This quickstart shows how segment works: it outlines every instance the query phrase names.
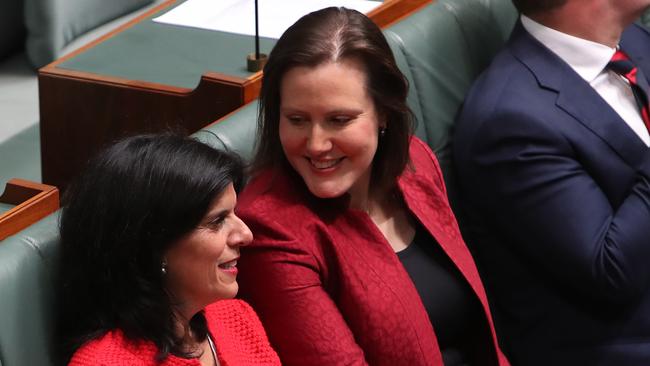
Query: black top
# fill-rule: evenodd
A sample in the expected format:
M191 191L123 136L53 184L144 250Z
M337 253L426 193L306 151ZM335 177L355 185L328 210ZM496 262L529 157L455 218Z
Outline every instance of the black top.
M422 226L418 224L413 242L405 249L397 253L398 257L409 274L424 304L438 340L445 366L476 365L491 364L485 360L484 348L492 341L486 331L487 323L478 299L473 293L471 288L436 241Z

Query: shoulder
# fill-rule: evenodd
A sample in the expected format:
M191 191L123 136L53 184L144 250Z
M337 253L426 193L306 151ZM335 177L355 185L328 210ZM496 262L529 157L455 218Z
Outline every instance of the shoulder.
M650 64L650 30L642 26L634 24L625 29L621 38L620 44L622 49L629 53L636 63L637 61L637 66L646 67Z
M426 143L416 136L412 136L410 141L409 150L409 155L411 162L415 164L416 166L420 164L432 161L437 163L437 160L434 154L430 148Z
M540 86L536 68L541 67L549 71L563 68L564 63L550 50L530 35L522 26L518 25L513 31L511 37L502 50L498 52L489 65L472 84L463 104L462 112L459 116L460 122L464 119L476 119L491 114L493 110L506 106L536 105L538 93L543 93L545 89Z
M416 137L412 137L410 147L410 163L398 180L398 185L409 207L421 206L422 207L427 206L425 210L429 210L433 204L438 207L448 206L447 191L442 171L439 164L438 160L428 145Z
M641 41L650 39L650 30L642 25L637 24L633 24L628 27L624 30L622 37L622 41L630 40L633 41Z
M526 53L524 62L511 54L506 49L488 68L472 86L456 119L453 148L455 160L474 148L476 144L496 145L505 139L516 139L522 137L537 136L533 131L541 130L543 136L545 130L554 135L568 126L566 120L567 114L557 106L558 93L555 83L564 78L575 78L579 77L567 65L563 65L555 55L549 55L550 51L539 50L540 57ZM553 87L541 86L552 83ZM539 44L535 50L544 46Z
M250 320L254 321L258 318L250 305L244 301L239 299L228 299L226 300L219 300L207 306L205 310L206 316L208 319L220 322L227 321L234 319L245 322Z
M148 342L134 343L126 339L121 331L115 330L107 333L101 337L90 341L81 346L74 354L71 359L69 365L74 366L96 365L109 366L134 365L143 365L152 364L157 350L154 344ZM148 363L146 361L148 357L152 362Z
M284 172L278 172L272 175L266 172L252 179L241 194L237 208L237 213L250 228L254 235L254 241L249 248L257 247L262 244L304 249L324 224L322 217L328 205L319 203L309 192L302 182L300 177Z
M539 82L534 72L520 60L515 57L506 49L496 57L488 67L474 82L470 88L463 104L461 118L468 116L475 118L491 114L496 109L503 106L515 106L528 105L535 102L538 93L543 92L543 89L539 87Z
M304 216L309 214L306 204L306 189L300 185L296 178L287 173L271 170L267 170L252 178L241 193L238 199L237 212L242 218L255 220L262 219L271 219L272 221L283 220L293 221L295 216ZM278 216L278 212L283 213Z
M227 329L235 333L250 332L257 334L264 334L264 330L256 313L248 303L239 299L227 299L218 301L206 307L205 313L209 323L216 325L221 330Z

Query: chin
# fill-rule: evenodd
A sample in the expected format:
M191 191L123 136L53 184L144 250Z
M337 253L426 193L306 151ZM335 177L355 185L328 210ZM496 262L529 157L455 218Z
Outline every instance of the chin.
M305 180L305 183L309 191L316 197L325 199L330 198L335 198L339 197L343 195L348 191L349 187L345 183L333 182L326 182L314 184L308 184Z
M322 199L335 198L339 197L346 193L346 191L339 189L323 189L316 187L308 187L309 191L315 196Z
M228 288L227 288L220 290L216 300L215 301L221 300L225 300L235 298L238 292L238 285L236 282L235 284L229 285Z

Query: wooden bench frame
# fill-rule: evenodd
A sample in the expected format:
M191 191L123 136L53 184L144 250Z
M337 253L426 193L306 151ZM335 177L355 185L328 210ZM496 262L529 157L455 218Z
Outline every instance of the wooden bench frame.
M21 179L13 178L6 184L4 192L0 198L0 203L15 205L12 209L0 215L0 241L14 234L56 211L59 207L59 190L53 186L37 183Z

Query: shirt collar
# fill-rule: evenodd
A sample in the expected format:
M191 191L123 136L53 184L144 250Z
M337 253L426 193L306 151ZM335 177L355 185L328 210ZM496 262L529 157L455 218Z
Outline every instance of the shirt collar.
M521 21L523 26L531 35L563 60L580 76L588 82L591 82L601 73L608 63L616 50L605 45L566 34L545 26L521 14Z

